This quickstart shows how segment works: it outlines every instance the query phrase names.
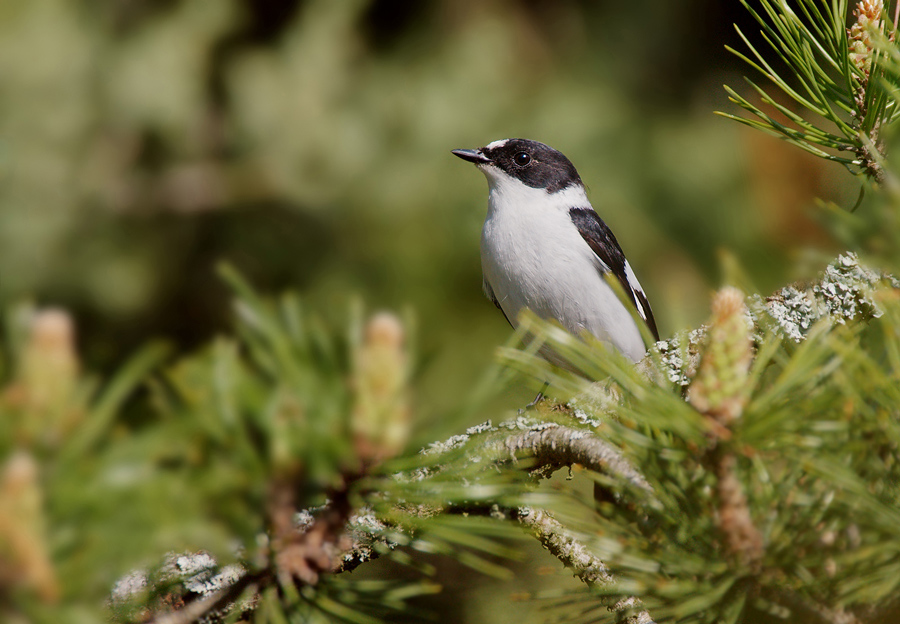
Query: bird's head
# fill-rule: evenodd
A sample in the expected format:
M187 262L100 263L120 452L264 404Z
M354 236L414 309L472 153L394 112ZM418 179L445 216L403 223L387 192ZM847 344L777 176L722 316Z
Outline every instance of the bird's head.
M542 143L526 139L513 138L495 141L480 149L462 149L452 150L453 154L476 165L485 175L492 187L512 178L531 188L543 189L548 193L556 193L572 186L584 186L572 162L562 153Z

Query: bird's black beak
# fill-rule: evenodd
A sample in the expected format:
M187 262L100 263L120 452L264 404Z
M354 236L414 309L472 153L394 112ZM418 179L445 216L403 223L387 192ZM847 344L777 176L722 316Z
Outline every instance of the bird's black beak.
M473 163L477 165L493 162L479 150L461 149L455 149L451 153L462 159Z

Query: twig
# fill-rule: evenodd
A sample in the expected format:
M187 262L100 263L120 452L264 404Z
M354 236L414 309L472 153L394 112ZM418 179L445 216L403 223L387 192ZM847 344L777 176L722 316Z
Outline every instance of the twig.
M554 556L568 568L573 571L574 575L590 587L601 585L609 585L615 582L606 565L583 544L568 532L562 524L546 511L529 507L521 507L516 514L518 521Z
M196 621L202 617L220 610L233 603L248 587L258 584L267 584L272 581L273 577L267 569L258 573L244 575L233 584L217 591L202 599L191 602L180 609L159 614L149 620L148 624L189 624Z
M857 155L866 173L880 186L884 188L896 196L900 191L900 184L895 177L890 173L886 164L884 156L879 148L879 143L876 138L871 137L864 132L860 132L859 136L861 144L861 148L857 151Z
M726 552L746 567L758 571L765 553L763 536L753 521L742 485L736 474L736 456L731 452L726 451L721 447L717 447L713 452L714 467L717 479L716 490L719 505L718 526L723 539Z
M517 520L554 556L565 566L573 571L575 576L589 587L612 585L615 581L606 565L547 511L522 506L516 513ZM626 620L627 624L653 624L647 611L641 611ZM612 608L617 611L622 611L639 606L639 602L635 597L617 602Z
M521 457L522 453L526 452L534 457L540 466L559 467L579 464L591 470L623 479L635 486L648 491L651 489L645 478L621 456L618 450L591 431L569 427L552 423L539 423L520 433L510 435L503 439L498 446L512 457Z
M775 602L788 607L792 611L793 622L809 622L813 624L862 624L861 620L852 613L840 609L834 610L803 598L795 593L780 591L770 597ZM871 620L874 622L883 620Z

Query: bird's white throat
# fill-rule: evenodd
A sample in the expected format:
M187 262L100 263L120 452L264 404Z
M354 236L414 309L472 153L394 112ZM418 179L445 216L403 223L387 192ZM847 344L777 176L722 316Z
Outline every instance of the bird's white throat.
M489 185L489 211L505 210L524 211L537 217L544 211L553 210L567 213L572 207L589 207L590 203L582 184L574 184L554 193L548 193L546 189L530 187L493 165L482 165L478 167L486 177ZM524 213L521 218L527 218Z

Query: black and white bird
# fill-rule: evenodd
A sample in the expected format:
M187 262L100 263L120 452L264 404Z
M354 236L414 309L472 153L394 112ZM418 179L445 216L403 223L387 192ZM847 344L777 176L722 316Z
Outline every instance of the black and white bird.
M463 149L453 150L453 154L476 165L486 177L489 185L488 209L481 236L481 253L484 291L515 328L520 310L527 307L543 319L554 319L575 336L585 331L617 349L633 361L639 361L647 351L641 333L632 315L605 280L604 275L610 273L621 283L631 303L658 341L658 332L648 300L613 233L591 206L581 179L574 166L564 154L540 142L524 139L503 139L476 150Z

